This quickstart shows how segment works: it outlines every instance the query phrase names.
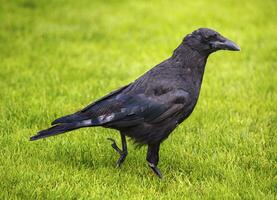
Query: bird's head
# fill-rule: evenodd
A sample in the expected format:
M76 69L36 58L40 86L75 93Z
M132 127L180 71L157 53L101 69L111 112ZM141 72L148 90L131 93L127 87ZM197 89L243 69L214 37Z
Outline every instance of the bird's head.
M194 31L190 34L189 34L185 37L183 42L187 45L191 47L191 48L200 52L209 54L219 50L224 50L239 51L240 47L232 41L222 36L222 35L215 31L211 29L205 28L201 28L199 29Z

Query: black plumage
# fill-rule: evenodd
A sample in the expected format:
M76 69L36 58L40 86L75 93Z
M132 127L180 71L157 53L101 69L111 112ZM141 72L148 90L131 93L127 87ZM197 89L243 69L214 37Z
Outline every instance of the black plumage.
M156 66L133 82L113 92L94 102L83 109L73 114L62 117L52 122L53 127L41 131L29 139L34 140L59 134L80 128L85 127L101 126L118 130L120 131L122 142L122 149L118 148L114 140L110 138L113 148L120 153L120 157L117 163L119 165L124 161L127 154L127 146L125 136L128 136L138 143L148 145L147 160L149 165L160 178L161 174L157 166L159 159L159 149L161 142L167 138L171 132L191 114L197 102L207 59L210 54L218 50L224 49L229 50L239 50L238 46L215 31L207 28L201 28L186 36L174 52L172 56Z

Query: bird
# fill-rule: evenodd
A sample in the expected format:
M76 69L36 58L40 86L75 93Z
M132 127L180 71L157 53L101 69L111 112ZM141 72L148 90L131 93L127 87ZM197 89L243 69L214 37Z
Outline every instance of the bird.
M121 149L113 138L106 138L111 141L111 146L120 154L116 164L119 168L125 160L128 153L126 137L131 138L134 142L140 146L147 146L147 151L146 160L149 166L158 177L162 179L162 174L158 167L159 159L159 152L161 144L173 131L177 127L192 113L197 103L207 60L209 55L220 50L240 51L240 47L232 41L226 38L216 31L209 28L200 28L186 35L179 46L174 50L172 56L152 68L134 81L106 95L90 104L77 112L59 118L53 121L50 128L40 131L35 135L30 137L30 141L36 140L86 127L97 127L99 126L119 131L121 139Z

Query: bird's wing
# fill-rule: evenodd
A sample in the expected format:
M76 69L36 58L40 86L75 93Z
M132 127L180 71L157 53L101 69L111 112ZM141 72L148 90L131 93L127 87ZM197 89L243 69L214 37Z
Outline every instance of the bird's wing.
M130 94L122 93L122 91L129 86L126 86L108 95L93 103L81 110L71 115L66 116L56 120L51 124L63 123L67 123L78 122L82 123L87 126L91 125L94 126L99 126L103 125L113 127L124 127L133 126L139 124L143 122L152 123L157 123L173 115L182 109L188 102L189 97L189 93L183 90L176 90L162 94L158 96L147 96L144 94Z
M110 102L106 102L107 107L112 108L110 104L116 104L117 107L113 109L107 109L106 112L100 115L96 118L92 118L92 124L104 125L114 127L124 127L133 126L139 124L143 122L150 123L157 123L168 118L177 113L181 111L183 107L189 103L189 93L183 90L176 90L174 91L168 92L162 95L149 97L142 94L135 95L121 94L115 99Z

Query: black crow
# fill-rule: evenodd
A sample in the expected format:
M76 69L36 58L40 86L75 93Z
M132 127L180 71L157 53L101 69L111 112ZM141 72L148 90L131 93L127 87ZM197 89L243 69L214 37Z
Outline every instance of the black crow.
M207 59L210 54L219 50L223 50L240 51L239 46L224 37L217 32L207 28L201 28L185 36L182 42L174 51L172 56L159 64L131 83L110 93L77 112L57 119L53 121L50 128L39 132L34 136L29 139L32 141L85 127L101 126L107 128L115 129L119 131L121 135L122 149L118 147L114 139L107 138L112 141L112 146L120 155L116 165L121 166L127 155L126 135L139 144L147 144L148 148L146 160L154 172L161 178L162 174L157 167L159 160L159 150L161 142L165 140L173 130L191 114L197 102Z

